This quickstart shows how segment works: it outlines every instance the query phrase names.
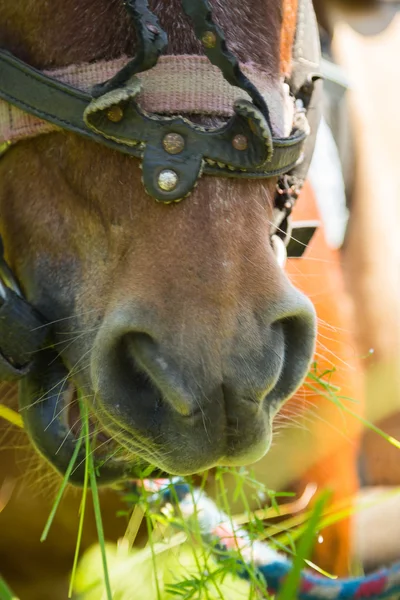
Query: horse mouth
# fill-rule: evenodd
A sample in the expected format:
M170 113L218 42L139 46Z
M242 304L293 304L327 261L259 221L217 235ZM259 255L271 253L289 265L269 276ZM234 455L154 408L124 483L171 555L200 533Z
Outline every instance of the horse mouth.
M237 464L243 440L231 435L233 457L231 461L229 452L212 461L206 467L203 459L199 462L199 451L190 454L197 463L183 466L178 453L183 451L175 436L164 448L174 453L167 462L161 448L156 448L147 437L138 432L134 435L122 422L117 422L91 390L89 394L72 380L72 375L57 354L52 351L43 351L37 355L35 369L20 383L19 402L25 428L38 452L63 476L68 473L68 482L79 487L84 483L88 465L94 467L99 486L120 486L127 482L150 477L165 477L197 473L219 464L232 465ZM181 418L185 432L193 429L196 414ZM236 422L229 425L232 429L236 429ZM180 459L181 469L176 470Z
M50 351L39 353L34 371L20 384L19 397L20 409L25 428L37 450L62 476L69 471L69 482L80 487L85 479L86 463L88 459L96 471L98 485L110 485L129 480L142 479L144 471L148 477L152 466L140 456L121 444L114 433L106 429L93 408L72 380L68 371L59 357ZM166 475L155 468L152 476Z
M271 393L281 394L279 377L263 400L243 393L227 383L214 386L201 410L183 411L143 374L140 367L116 370L118 377L113 377L114 360L121 365L121 355L107 352L107 359L97 371L86 371L83 376L67 365L55 349L45 349L35 355L33 370L20 382L19 404L25 427L36 449L61 474L69 473L69 482L79 486L84 482L88 464L95 468L100 486L141 479L142 477L185 476L200 473L217 466L241 466L258 462L268 451L271 441L274 404L271 400ZM286 380L292 380L282 368L281 360L278 365ZM198 407L194 401L190 408Z

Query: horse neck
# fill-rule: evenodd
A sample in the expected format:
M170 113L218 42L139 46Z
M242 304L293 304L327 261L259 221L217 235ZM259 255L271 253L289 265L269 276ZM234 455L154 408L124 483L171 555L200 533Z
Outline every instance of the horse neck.
M38 68L60 67L75 63L115 58L123 54L135 54L135 32L121 0L51 0L3 0L0 7L0 45ZM254 62L273 75L279 75L280 36L282 19L282 4L291 0L211 0L215 17L226 33L229 44L240 60ZM194 37L190 23L182 14L181 0L150 0L150 6L157 14L170 39L168 52L172 54L199 53L200 48Z

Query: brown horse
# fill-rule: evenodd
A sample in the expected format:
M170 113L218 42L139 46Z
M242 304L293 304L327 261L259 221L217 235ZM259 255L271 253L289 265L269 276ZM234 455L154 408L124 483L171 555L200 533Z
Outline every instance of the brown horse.
M61 407L70 426L76 418L74 397L77 389L95 413L101 401L103 420L125 450L117 460L135 464L139 459L172 473L188 474L219 464L241 465L259 460L271 445L271 420L281 404L297 390L307 372L315 345L315 312L309 300L293 286L277 262L269 240L276 181L238 181L203 177L191 198L171 207L156 203L144 193L138 161L68 133L51 133L15 144L0 161L0 228L7 258L27 299L54 325L54 344L70 374L68 386ZM107 60L135 52L135 35L120 0L91 0L18 2L6 0L0 7L0 46L38 69L53 69L77 63ZM287 69L295 24L295 2L272 0L233 1L228 4L212 2L217 21L225 29L228 43L241 62L253 63L270 78L271 87L279 97L282 73ZM28 540L37 539L50 499L29 498L30 511L27 507L24 487L3 514L9 528L2 526L0 567L20 591L39 578L39 564L48 561ZM180 2L173 0L167 3L150 2L169 38L168 54L199 54L201 50L180 10ZM52 543L60 570L68 568L62 558L71 558L71 545L59 550L59 536L68 536L76 507L73 501L65 509ZM19 537L12 516L28 516L20 559L27 563L25 576L7 556ZM279 134L283 131L282 106L271 106L271 118ZM17 478L10 454L2 461L4 474ZM29 517L38 503L42 512L39 520ZM44 580L36 596L44 600L46 584ZM4 397L12 403L13 388L6 387ZM54 587L49 597L56 598Z
M167 471L182 474L194 473L217 464L246 464L262 456L270 445L270 424L274 411L297 389L307 370L314 347L314 312L310 302L292 286L278 265L268 239L275 182L263 183L221 181L217 178L203 178L190 200L169 208L150 201L140 184L139 163L72 136L50 134L13 146L1 162L1 227L7 258L27 297L54 326L54 340L76 388L84 397L99 399L103 420L130 452L129 461L136 456ZM117 56L134 49L134 38L120 1L99 3L77 2L64 6L5 2L1 9L0 44L41 70ZM280 83L280 39L282 8L279 2L255 2L245 6L232 4L228 12L217 4L215 15L228 32L228 39L240 60L262 65L277 87ZM179 3L171 2L168 6L156 5L160 20L171 40L168 52L179 54L199 51L192 34L180 14ZM279 113L272 120L279 123Z

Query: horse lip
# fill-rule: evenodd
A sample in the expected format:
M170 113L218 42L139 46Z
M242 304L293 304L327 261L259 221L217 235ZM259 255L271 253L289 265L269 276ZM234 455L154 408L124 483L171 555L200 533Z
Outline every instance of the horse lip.
M38 451L62 476L67 470L76 447L77 439L68 425L65 413L60 406L60 401L66 393L65 383L70 374L58 355L52 350L39 352L35 359L34 367L29 375L20 383L19 400L19 405L25 428ZM97 480L99 485L109 485L118 481L138 478L148 465L141 461L134 462L111 460L100 461L94 452L94 467L98 475ZM84 482L86 457L85 444L81 445L75 464L69 478L69 482L80 487Z

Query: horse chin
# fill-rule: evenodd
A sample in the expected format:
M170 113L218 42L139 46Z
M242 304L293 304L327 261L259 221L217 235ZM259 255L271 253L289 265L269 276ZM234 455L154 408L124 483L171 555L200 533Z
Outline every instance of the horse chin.
M69 483L78 486L83 485L85 477L87 431L83 428L78 398L78 391L70 379L69 372L58 355L52 351L42 351L36 358L34 367L29 375L19 385L19 405L25 428L38 452L62 475L69 471ZM112 485L120 482L141 478L144 474L159 477L163 475L158 469L152 470L150 464L120 445L104 428L91 411L88 420L90 450L99 486ZM72 459L76 455L75 461L71 469ZM78 451L77 446L79 438L81 440Z

